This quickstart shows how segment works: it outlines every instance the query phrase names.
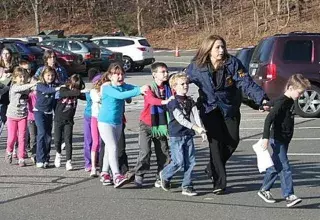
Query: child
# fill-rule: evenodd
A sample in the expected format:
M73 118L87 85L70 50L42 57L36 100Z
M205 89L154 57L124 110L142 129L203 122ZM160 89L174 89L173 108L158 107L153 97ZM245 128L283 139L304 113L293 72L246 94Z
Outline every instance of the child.
M176 93L175 98L169 102L167 106L170 113L169 132L169 138L171 154L171 161L160 173L161 187L166 191L168 191L171 178L183 167L184 169L184 175L182 185L182 195L195 196L197 194L192 185L192 171L195 165L195 151L193 137L195 135L195 131L202 135L203 142L206 139L205 130L200 118L196 105L192 98L187 96L188 88L188 79L186 74L182 73L177 73L170 78L169 82L171 87Z
M39 168L48 168L49 164L51 146L52 132L52 126L53 110L56 102L55 95L56 91L60 89L55 82L57 76L56 72L53 68L48 66L49 67L44 68L39 77L39 82L36 87L36 102L34 110L34 115L37 128L37 139L36 162L36 166Z
M36 83L27 84L28 79L29 77L27 72L22 68L16 67L13 72L12 86L9 92L10 102L8 106L7 115L8 126L7 149L7 157L6 155L7 162L12 163L12 154L14 146L18 138L19 147L18 145L18 157L19 161L18 163L20 167L26 166L25 159L26 142L27 122L27 106L28 96L30 89L36 85Z
M86 106L84 112L84 150L85 170L86 172L90 172L92 167L91 162L91 153L92 143L91 126L92 106L92 101L90 96L90 92L86 92L88 93L85 93L86 101ZM101 78L101 74L95 69L93 68L88 71L88 76L90 82L95 83Z
M270 191L279 173L281 173L281 184L282 194L287 203L287 207L291 207L303 201L294 194L293 185L292 174L287 155L289 144L293 135L294 127L294 100L297 100L304 91L311 86L310 82L300 74L295 74L290 77L287 83L285 93L273 102L269 104L274 106L270 111L265 120L263 135L263 141L262 148L267 149L269 141L273 151L272 158L274 165L266 170L266 172L262 186L258 194L266 203L274 203L277 201L274 200ZM271 131L270 133L270 128L272 125Z
M111 170L113 174L113 179L115 189L116 188L123 186L127 180L124 176L120 174L118 162L118 157L117 146L122 130L122 123L125 99L140 95L141 93L145 93L149 87L145 85L141 87L131 85L124 82L124 74L125 72L121 64L117 63L113 63L109 66L108 70L102 79L102 82L111 81L106 85L102 85L100 90L101 98L101 106L98 117L98 126L100 134L102 139L105 143L105 150L102 171L107 171L106 166L110 165Z
M28 111L27 122L29 138L29 143L31 154L31 159L34 164L36 163L36 155L37 143L36 139L37 135L37 129L35 121L34 110L36 102L36 91L32 91L29 93L28 102Z
M153 142L157 159L158 170L157 171L155 186L160 188L160 181L157 175L170 160L169 151L167 140L167 136L168 132L167 127L168 122L167 119L167 111L165 106L173 97L171 93L171 90L167 82L168 78L168 69L166 64L158 62L151 65L152 76L154 80L151 85L151 90L148 91L144 97L144 108L140 114L139 135L139 154L135 170L135 184L140 188L143 184L143 178L150 168L151 146L151 141Z
M62 133L64 138L66 150L66 170L69 171L73 169L72 164L72 141L74 120L74 116L76 111L77 103L78 98L85 100L85 95L80 93L85 93L85 85L81 78L79 74L74 74L69 78L64 86L59 90L59 98L55 109L54 128L54 138L56 151L55 164L57 168L61 166L61 155Z
M97 171L96 167L97 161L97 153L99 152L100 146L100 136L98 128L98 123L97 118L98 116L101 103L100 88L99 84L95 84L93 89L90 90L90 96L92 101L92 105L91 126L91 135L92 139L91 156L91 171L90 176L93 177L97 177ZM93 83L95 83L99 80L101 79L101 75L98 75L98 76L94 78Z

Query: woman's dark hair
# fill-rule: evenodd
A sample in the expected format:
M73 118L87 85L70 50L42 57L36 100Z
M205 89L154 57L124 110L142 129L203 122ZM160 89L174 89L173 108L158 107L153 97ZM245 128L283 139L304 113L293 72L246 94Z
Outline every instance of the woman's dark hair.
M46 50L43 55L43 59L45 67L46 66L48 66L48 59L53 56L53 57L57 57L56 56L53 50Z
M104 74L108 75L109 79L111 78L109 76L114 74L125 73L125 71L123 67L124 66L117 62L113 62L115 63L111 63L106 73Z
M54 79L53 81L54 83L57 78L57 74L55 69L49 66L45 66L41 73L39 77L39 81L43 83L47 83L46 82L44 78L44 76L46 73L50 73L49 72L54 74Z
M202 67L207 63L210 62L210 54L213 46L216 41L218 40L222 41L222 42L224 46L224 56L221 61L219 65L220 67L229 57L226 46L226 42L221 36L217 35L210 35L204 40L203 41L201 45L196 54L194 59L197 65L197 66Z
M85 88L85 84L82 79L80 75L78 74L72 74L74 75L70 76L65 85L68 87L72 89L83 90Z

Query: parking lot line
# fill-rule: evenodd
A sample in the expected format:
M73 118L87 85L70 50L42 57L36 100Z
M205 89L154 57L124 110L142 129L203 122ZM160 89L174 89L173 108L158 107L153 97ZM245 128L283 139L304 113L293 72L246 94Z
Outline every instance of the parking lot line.
M320 129L320 127L296 127L293 129L298 130L302 130L307 129L305 130L310 129ZM248 128L240 128L240 130L260 130L258 129L262 130L264 128L262 127L252 127Z

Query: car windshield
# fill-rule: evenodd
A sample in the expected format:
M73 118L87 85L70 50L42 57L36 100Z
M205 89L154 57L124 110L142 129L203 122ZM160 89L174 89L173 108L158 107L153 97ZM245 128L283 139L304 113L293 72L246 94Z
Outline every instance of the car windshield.
M272 51L275 39L276 38L270 37L272 38L268 38L261 41L260 42L257 47L254 51L253 55L252 56L251 62L257 63L261 63L266 62L269 60L271 52Z

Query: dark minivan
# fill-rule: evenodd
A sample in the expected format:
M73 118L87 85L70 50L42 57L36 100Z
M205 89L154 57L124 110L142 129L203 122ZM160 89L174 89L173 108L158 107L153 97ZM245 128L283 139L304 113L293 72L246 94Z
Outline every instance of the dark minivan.
M298 73L302 74L311 81L312 87L303 94L295 103L296 107L295 109L296 113L304 117L316 117L320 116L320 33L313 33L293 32L288 34L279 34L262 39L256 47L252 56L249 68L249 73L257 84L258 83L265 91L270 98L275 98L284 93L286 82L291 75Z

